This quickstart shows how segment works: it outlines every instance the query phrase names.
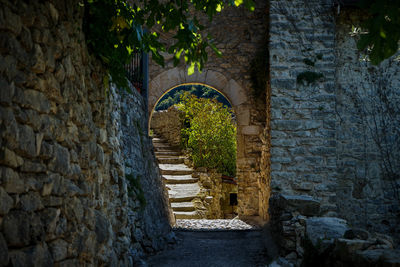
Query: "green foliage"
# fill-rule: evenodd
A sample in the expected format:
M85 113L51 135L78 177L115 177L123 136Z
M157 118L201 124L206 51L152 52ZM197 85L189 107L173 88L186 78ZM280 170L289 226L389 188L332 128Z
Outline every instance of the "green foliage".
M189 10L192 6L198 11L207 14L210 20L226 6L237 6L244 4L249 10L254 10L254 0L174 0L170 1L150 0L133 1L129 5L127 0L85 0L85 31L87 44L94 54L102 60L108 70L113 82L118 86L127 89L127 81L125 74L124 65L129 62L135 51L142 50L152 55L152 59L164 67L164 59L160 52L167 52L174 55L174 61L175 67L180 61L182 55L185 61L190 66L188 70L189 74L193 73L196 66L201 72L207 59L206 47L211 47L218 55L222 54L214 45L210 36L203 37L201 32L204 28L196 16L190 15ZM174 38L175 42L167 48L159 39L160 34L153 29L163 32L175 32ZM149 31L143 31L143 27L149 29Z
M229 102L224 96L217 91L209 87L203 85L195 84L190 84L188 85L183 85L175 88L170 91L162 97L155 108L157 111L162 110L166 110L171 106L179 103L182 95L186 92L195 95L200 98L214 98L218 101L229 107L231 106Z
M300 84L305 85L309 85L314 83L318 80L322 78L323 78L323 74L311 71L307 71L300 73L297 77L297 83Z
M232 118L232 114L229 108L218 102L214 99L197 98L196 96L185 93L182 97L182 102L178 105L179 109L183 111L182 120L183 124L182 135L183 144L190 152L195 167L206 167L209 169L216 169L221 173L233 176L236 174L236 125Z
M400 38L400 1L396 0L363 0L361 3L361 7L367 11L369 15L368 19L362 24L363 28L367 30L361 37L357 44L358 49L361 50L369 49L369 57L372 64L376 65L385 59L390 57L398 51L398 45Z
M140 183L140 176L135 177L133 174L128 174L125 176L129 183L128 190L128 192L131 197L134 195L136 195L136 196L139 201L141 209L145 209L144 208L146 205L146 200L144 194L144 192Z

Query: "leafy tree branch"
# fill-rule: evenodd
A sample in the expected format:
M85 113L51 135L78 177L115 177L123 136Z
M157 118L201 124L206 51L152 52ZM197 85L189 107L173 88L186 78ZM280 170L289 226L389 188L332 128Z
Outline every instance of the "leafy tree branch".
M196 12L206 14L210 20L227 6L238 6L243 5L249 9L254 10L254 0L173 0L169 1L155 0L142 0L129 2L125 0L86 0L84 4L85 8L85 23L84 27L88 46L103 62L107 68L114 83L120 87L127 88L127 81L125 76L124 65L129 62L136 51L141 50L151 54L153 60L164 67L164 58L160 52L167 52L174 55L174 65L178 65L182 56L189 66L188 73L193 74L196 66L200 72L208 58L206 50L209 46L216 54L221 55L220 51L216 48L210 35L204 36L202 32L205 28L199 21L196 15L192 16L191 9L195 9ZM154 28L166 33L171 32L176 33L173 37L174 43L168 48L159 39L160 35Z

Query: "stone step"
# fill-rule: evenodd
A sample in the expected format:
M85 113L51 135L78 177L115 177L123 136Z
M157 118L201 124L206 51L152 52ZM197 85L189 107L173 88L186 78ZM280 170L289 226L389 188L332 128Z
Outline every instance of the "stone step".
M176 211L194 211L195 209L194 204L191 202L173 202L175 203L171 203L172 210L175 212Z
M177 164L184 163L184 159L186 159L183 157L161 157L157 158L157 159L160 165L161 164Z
M153 145L158 144L168 144L168 143L165 139L154 137L152 139Z
M168 191L170 202L187 202L193 200L200 192L200 188L198 184L196 183L192 183L190 184L168 184L168 186L166 186L170 189Z
M178 219L199 219L201 218L199 214L195 211L188 212L184 211L180 211L178 212L174 212L175 218Z
M192 174L194 170L188 167L184 164L159 164L159 167L163 175L183 175Z
M190 175L163 175L163 177L165 180L166 184L185 184L196 183L198 180L198 178L194 178Z
M154 147L160 148L164 147L166 148L170 148L171 146L169 143L165 142L157 142L155 143L153 142Z
M173 155L177 156L181 155L181 152L175 151L155 151L155 152L156 157L163 156L175 156Z
M177 147L156 147L154 148L156 152L179 152L180 154L180 149Z

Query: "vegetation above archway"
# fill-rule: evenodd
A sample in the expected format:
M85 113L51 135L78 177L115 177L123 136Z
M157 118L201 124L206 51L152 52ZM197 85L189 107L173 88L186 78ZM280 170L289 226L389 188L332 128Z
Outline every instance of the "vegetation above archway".
M220 93L216 90L208 86L200 84L184 84L171 89L171 90L164 94L162 98L158 102L155 108L156 111L169 109L169 107L179 103L181 100L181 96L183 96L185 92L187 92L200 98L204 98L215 99L230 109L232 107L230 102Z
M161 52L167 52L174 55L174 64L177 65L183 55L185 63L189 65L188 73L192 75L197 65L198 71L202 70L207 59L206 49L210 46L218 55L222 54L215 46L210 35L203 36L202 32L205 28L199 21L196 15L189 13L192 7L198 12L206 14L210 20L227 6L239 6L243 4L250 10L254 10L254 0L183 0L166 1L152 0L129 1L125 0L86 0L85 5L85 30L87 43L93 52L103 61L111 76L112 80L117 86L127 88L127 81L125 74L124 65L130 62L136 50L141 50L151 54L154 61L164 67L164 58ZM159 39L161 32L174 32L174 43L167 48ZM144 32L143 28L149 30Z

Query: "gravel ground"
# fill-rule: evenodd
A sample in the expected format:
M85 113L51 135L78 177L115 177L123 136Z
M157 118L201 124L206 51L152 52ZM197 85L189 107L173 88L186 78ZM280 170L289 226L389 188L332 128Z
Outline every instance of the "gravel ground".
M238 219L228 220L218 220L177 220L177 224L174 231L178 241L175 245L166 250L145 259L146 264L143 266L162 267L266 267L269 260L267 255L265 237L262 232L254 226L248 224Z
M249 230L253 229L254 230L259 229L259 226L251 225L239 219L235 218L236 219L218 219L212 220L202 219L198 220L188 219L177 219L174 228L178 230L187 230L208 231L231 230Z

